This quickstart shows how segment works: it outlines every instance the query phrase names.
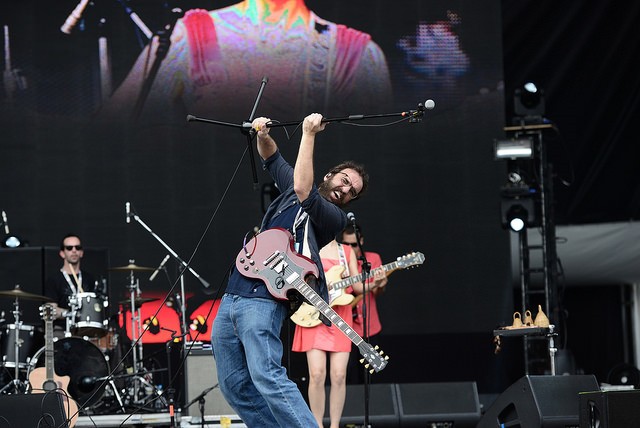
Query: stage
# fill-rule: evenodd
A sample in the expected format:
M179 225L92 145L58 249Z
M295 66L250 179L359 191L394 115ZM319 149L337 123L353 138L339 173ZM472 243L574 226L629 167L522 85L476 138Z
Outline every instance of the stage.
M84 416L79 417L75 427L95 427L97 426L102 428L131 426L142 427L171 427L171 420L168 413L158 413L154 414L145 414L129 416L130 415L106 415ZM217 415L215 416L205 416L204 421L204 427L239 428L247 428L237 415ZM175 414L174 427L189 428L203 427L201 416L182 416L178 413Z
M615 428L636 426L640 416L640 391L627 386L599 385L593 375L534 376L526 375L495 397L478 394L475 382L414 383L400 384L370 384L367 423L377 428L417 427L462 428L497 428L509 426L527 428L547 427L558 428ZM184 409L177 409L172 421L169 412L84 415L77 418L74 427L117 427L134 426L143 428L164 427L196 428L201 427L240 428L246 426L237 415L204 413L204 421L200 414L182 415ZM12 394L0 395L0 419L8 426L42 426L43 421L51 426L65 427L66 405L61 394ZM364 385L348 385L345 405L340 424L342 428L364 426ZM325 407L325 426L329 423L328 402Z

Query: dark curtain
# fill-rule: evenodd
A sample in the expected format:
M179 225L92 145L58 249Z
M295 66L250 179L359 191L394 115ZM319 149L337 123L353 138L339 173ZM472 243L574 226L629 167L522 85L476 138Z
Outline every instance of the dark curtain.
M638 27L640 4L636 2L604 2L502 1L506 110L507 120L513 115L513 93L518 86L531 79L545 90L546 112L545 117L557 125L559 133L547 139L549 159L557 178L554 182L557 224L595 223L636 219L640 216L640 175L638 171L638 141L636 128L640 107L640 76L636 64L640 49Z

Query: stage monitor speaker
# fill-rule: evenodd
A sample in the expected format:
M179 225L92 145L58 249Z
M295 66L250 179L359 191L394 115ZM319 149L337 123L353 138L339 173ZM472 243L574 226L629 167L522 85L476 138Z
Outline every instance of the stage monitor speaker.
M67 409L61 394L53 392L45 394L22 394L0 395L0 427L14 428L39 427L45 427L68 428L66 413Z
M185 405L188 404L209 388L214 387L213 389L204 395L205 403L204 411L205 416L220 415L236 415L236 413L227 402L222 395L219 388L215 361L210 349L195 349L195 346L189 354L185 363L185 380L187 393L185 397ZM183 413L193 416L200 416L199 404L195 402Z
M399 406L400 427L447 427L474 428L480 419L481 414L476 382L446 382L444 383L433 383L397 384L396 387Z
M544 376L537 376L527 375L518 380L504 391L482 417L477 428L497 428L504 427L532 428L551 427L556 428L577 427L579 423L579 393L600 390L596 377L592 375Z
M622 390L618 391L603 391L585 392L579 394L579 413L580 428L625 428L638 426L640 423L640 390Z
M395 388L395 384L371 384L369 387L369 423L377 428L397 428L399 425L398 406ZM347 385L346 392L346 399L341 419L340 426L351 425L362 425L364 421L365 399L364 392L365 394L364 385L360 384ZM329 415L329 396L330 390L327 386L326 393L324 423L328 426L330 422Z

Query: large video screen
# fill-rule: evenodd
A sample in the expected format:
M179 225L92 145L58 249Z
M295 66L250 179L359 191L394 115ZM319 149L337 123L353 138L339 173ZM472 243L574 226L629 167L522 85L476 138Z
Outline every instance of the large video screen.
M507 319L512 310L508 276L508 235L500 226L499 193L504 166L493 160L493 139L501 135L504 120L500 8L497 0L297 1L202 1L110 0L37 2L33 0L8 0L3 7L3 82L0 93L0 208L7 213L11 230L33 246L56 246L69 230L81 235L86 247L109 248L111 264L156 267L171 250L192 269L178 282L181 262L172 255L166 273L149 282L149 275L137 273L142 297L187 291L187 317L224 287L226 274L247 232L256 227L275 192L260 163L244 124L253 117L265 116L280 124L271 131L286 159L294 163L300 136L299 122L308 114L316 111L333 120L317 138L315 157L317 181L333 165L349 158L365 164L372 178L367 195L345 209L355 213L366 238L366 250L379 252L386 264L407 253L422 252L426 258L424 265L394 273L379 304L385 335L488 331ZM127 298L129 280L124 272L104 270L113 302ZM126 222L125 209L127 202L135 216ZM193 272L210 285L207 289Z

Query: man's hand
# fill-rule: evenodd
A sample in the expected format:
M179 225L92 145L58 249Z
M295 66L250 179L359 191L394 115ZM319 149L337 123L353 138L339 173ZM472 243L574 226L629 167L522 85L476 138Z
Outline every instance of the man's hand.
M252 125L252 129L257 132L257 149L259 154L264 161L274 154L277 150L277 146L274 140L269 134L270 128L266 124L271 120L268 118L260 117L253 120Z
M254 119L252 123L252 127L256 132L257 130L257 135L259 138L263 138L267 136L269 132L270 128L265 125L271 120L269 119L264 117L261 117Z
M304 118L303 124L303 134L314 135L319 132L325 129L326 125L326 121L325 123L322 122L323 116L318 113L313 113Z

